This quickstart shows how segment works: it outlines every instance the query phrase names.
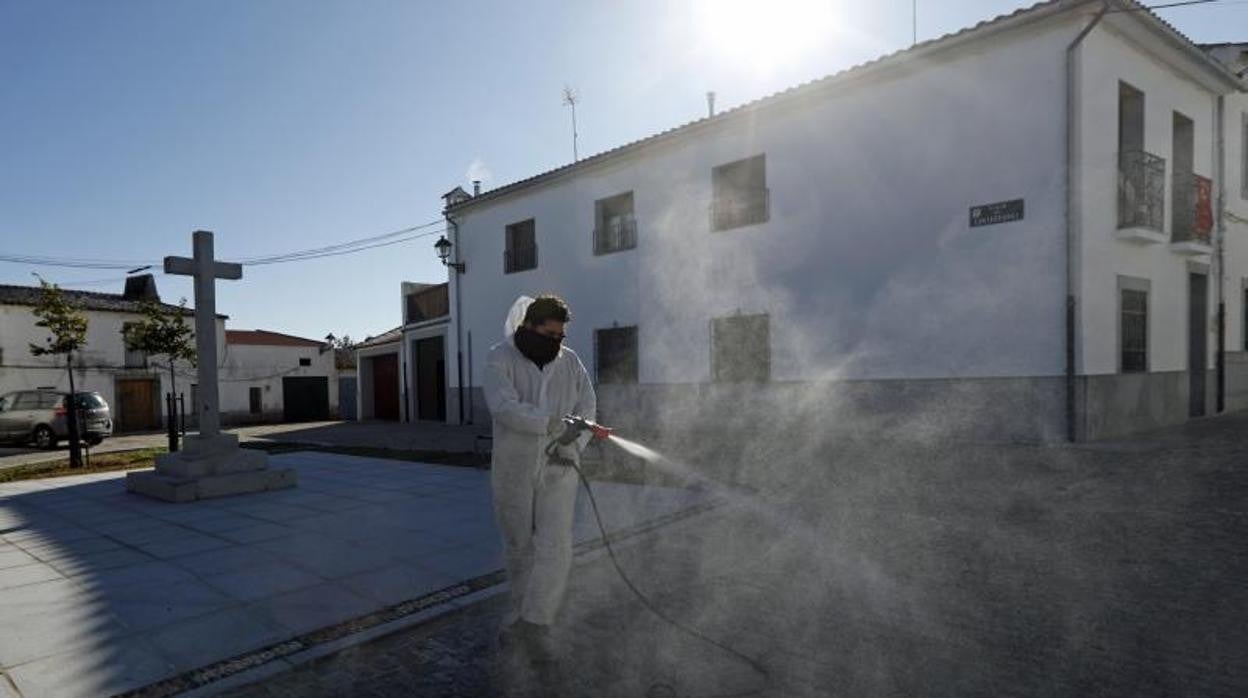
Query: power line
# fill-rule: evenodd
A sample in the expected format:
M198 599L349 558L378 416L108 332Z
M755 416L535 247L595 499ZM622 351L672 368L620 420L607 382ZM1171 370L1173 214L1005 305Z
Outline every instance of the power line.
M429 231L424 230L445 223L442 219L385 233L326 246L256 257L244 258L237 262L245 266L255 266L323 258L353 253L445 233L445 229ZM33 255L0 253L0 262L34 266L127 271L136 267L149 266L162 267L162 260L109 260L93 258L70 258Z

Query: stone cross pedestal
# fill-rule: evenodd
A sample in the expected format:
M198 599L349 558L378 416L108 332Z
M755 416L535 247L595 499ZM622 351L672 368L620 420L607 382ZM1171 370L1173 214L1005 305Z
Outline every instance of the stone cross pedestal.
M267 452L239 448L237 436L220 432L215 295L215 279L241 279L241 265L219 262L214 259L212 232L196 231L193 235L194 258L165 257L164 264L165 273L192 276L194 280L195 316L195 336L197 355L198 397L195 406L200 433L186 436L183 450L158 456L155 470L134 472L127 474L127 487L129 491L173 502L183 502L215 497L293 487L296 483L296 473L291 469L269 469Z

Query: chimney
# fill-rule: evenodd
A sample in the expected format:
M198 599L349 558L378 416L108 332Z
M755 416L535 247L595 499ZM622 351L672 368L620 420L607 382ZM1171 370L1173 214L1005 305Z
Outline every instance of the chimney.
M140 275L127 277L123 297L126 300L148 300L158 302L160 301L153 274L144 274Z
M475 197L480 195L481 191L481 180L472 180L473 188L473 196Z
M708 91L706 95L708 111L708 118L715 116L715 101L716 93L713 91Z

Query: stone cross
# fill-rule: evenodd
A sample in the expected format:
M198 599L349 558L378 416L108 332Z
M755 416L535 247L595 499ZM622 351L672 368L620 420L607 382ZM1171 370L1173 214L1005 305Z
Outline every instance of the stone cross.
M220 434L220 421L217 361L215 294L215 278L235 280L242 278L242 268L240 264L214 261L213 233L206 231L194 231L193 236L193 258L168 256L164 260L164 270L166 274L192 276L194 280L195 337L197 354L198 404L194 406L197 411L200 437L210 437Z

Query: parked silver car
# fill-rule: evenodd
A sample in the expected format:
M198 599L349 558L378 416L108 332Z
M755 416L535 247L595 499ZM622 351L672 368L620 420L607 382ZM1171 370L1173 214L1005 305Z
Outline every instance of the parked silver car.
M0 396L0 441L31 442L37 447L47 449L54 448L59 440L69 438L66 401L69 396L67 392L30 390L13 392ZM76 394L81 438L89 444L96 445L112 434L113 426L109 404L96 392L80 392Z

